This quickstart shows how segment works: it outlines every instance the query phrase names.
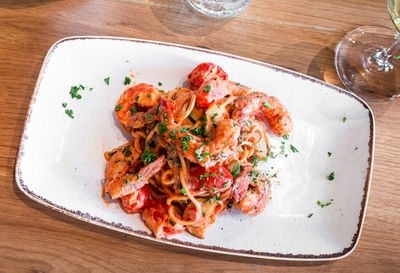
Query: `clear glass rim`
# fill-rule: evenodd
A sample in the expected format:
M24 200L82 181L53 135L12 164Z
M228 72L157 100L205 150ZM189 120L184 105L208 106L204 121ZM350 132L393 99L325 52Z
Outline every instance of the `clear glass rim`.
M186 2L190 5L192 9L206 16L218 19L227 19L235 17L239 15L245 11L248 7L251 4L252 0L247 0L244 3L243 7L242 7L236 11L231 13L227 12L223 12L212 14L214 13L207 13L203 10L199 8L197 4L192 1L194 0L186 0Z
M382 99L371 99L362 97L358 94L357 93L350 90L346 85L344 80L340 74L339 75L338 62L338 55L339 49L346 37L350 35L355 32L360 31L367 28L385 28L395 33L398 31L396 31L391 28L385 26L375 25L369 25L367 26L362 26L352 30L346 33L346 35L340 40L336 46L335 51L335 66L336 72L342 84L345 88L345 89L361 98L366 101L373 102L386 102L394 100L396 98L400 97L400 94L388 98Z

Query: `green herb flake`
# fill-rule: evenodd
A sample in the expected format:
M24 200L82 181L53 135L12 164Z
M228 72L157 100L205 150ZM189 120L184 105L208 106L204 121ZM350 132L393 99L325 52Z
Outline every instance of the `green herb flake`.
M117 112L121 110L122 106L119 104L117 104L115 108L115 112L116 110Z
M148 115L146 117L146 121L150 121L150 119L154 116L150 113L148 113Z
M328 177L329 182L330 181L334 180L335 173L333 172L331 172Z
M94 88L90 88L89 91L92 91L93 89Z
M206 216L206 212L203 208L202 212L202 216L205 217Z
M62 103L62 107L65 108L66 108L67 104L68 103Z
M140 179L140 177L139 173L136 175L137 179Z
M310 213L308 216L308 218L311 218L313 215L313 213Z
M328 152L328 157L331 157L332 153L330 152Z
M130 146L125 146L123 150L122 149L122 153L126 156L124 157L128 157L132 155L132 150L131 152Z
M129 77L125 77L124 81L124 85L129 85L131 83L131 79Z
M74 118L73 114L73 110L71 109L66 109L65 112L69 117L73 119Z
M183 195L187 195L187 192L182 186L181 191Z
M231 172L232 176L236 177L236 175L237 177L240 171L240 165L238 161L236 161L236 162L233 166L231 170Z
M169 218L169 223L173 226L175 226L175 223L170 219Z
M162 86L162 83L160 82L158 82L158 86Z
M110 83L110 77L108 77L104 79L105 82L108 86Z
M347 118L348 117L343 117L343 123L346 122Z
M111 200L112 198L109 192L106 192L107 195Z
M204 89L205 94L206 93L209 93L210 89L211 89L211 85L207 85Z
M291 143L290 147L293 153L299 152L296 147L294 147Z
M218 115L218 113L214 113L211 119L212 119L213 122Z
M282 138L285 140L289 140L289 135L284 135Z
M81 88L77 86L73 86L70 88L70 92L69 92L71 96L71 98L81 99L83 97L79 94L78 93Z
M143 151L141 158L144 163L150 163L156 160L157 156L155 153L148 149L147 149Z
M354 150L358 150L358 147L355 147Z
M128 180L126 178L125 180L125 184L128 184Z
M131 116L136 114L137 110L135 106L134 106L130 108Z
M272 106L268 103L270 102L265 101L263 104L266 108L270 109Z

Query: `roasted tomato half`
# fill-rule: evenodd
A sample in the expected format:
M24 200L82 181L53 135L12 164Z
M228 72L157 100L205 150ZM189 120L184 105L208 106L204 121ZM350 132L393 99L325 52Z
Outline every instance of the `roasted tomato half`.
M206 168L199 166L198 167L192 168L190 172L189 182L193 188L198 189L203 189L211 192L209 193L223 192L230 188L233 182L233 178L230 172L225 168L221 166L213 166L206 169Z
M212 63L200 63L188 76L187 82L191 90L198 90L203 83L208 81L212 79L221 79L225 80L229 77L228 76L222 69L222 68Z
M135 192L125 196L121 197L121 203L125 211L129 213L134 213L139 211L143 208L145 204L148 199L149 193L149 185L146 185L142 187L142 188Z
M185 229L183 225L177 224L170 219L168 215L168 207L165 202L157 199L153 199L147 201L141 215L143 220L146 224L153 232L156 238L163 238L177 234L183 232Z

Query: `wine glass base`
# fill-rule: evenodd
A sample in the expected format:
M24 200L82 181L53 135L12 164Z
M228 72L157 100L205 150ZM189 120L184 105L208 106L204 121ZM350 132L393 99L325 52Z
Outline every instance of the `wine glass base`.
M197 11L205 15L212 17L221 19L224 18L228 18L236 16L242 13L250 4L252 0L222 0L224 1L218 0L187 0L191 7Z
M394 99L400 95L400 61L392 57L389 62L381 63L379 57L382 51L390 46L396 39L397 33L389 28L378 26L365 26L356 29L348 33L339 43L336 48L335 61L336 70L341 81L346 88L366 100L371 101L386 101Z

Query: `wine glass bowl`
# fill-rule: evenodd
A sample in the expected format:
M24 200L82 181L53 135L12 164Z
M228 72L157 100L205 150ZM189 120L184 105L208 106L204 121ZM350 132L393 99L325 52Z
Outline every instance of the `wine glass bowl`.
M389 28L381 26L363 26L352 31L346 34L344 38L337 44L335 55L335 62L336 70L341 81L346 88L363 98L369 101L386 101L391 100L400 96L400 62L396 55L400 53L400 44L399 33ZM393 22L397 29L400 29L400 20L398 15L400 0L388 0L388 9Z
M193 8L197 11L205 15L216 18L227 18L236 16L243 12L250 4L252 0L186 0L191 6Z

